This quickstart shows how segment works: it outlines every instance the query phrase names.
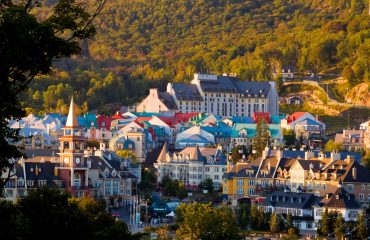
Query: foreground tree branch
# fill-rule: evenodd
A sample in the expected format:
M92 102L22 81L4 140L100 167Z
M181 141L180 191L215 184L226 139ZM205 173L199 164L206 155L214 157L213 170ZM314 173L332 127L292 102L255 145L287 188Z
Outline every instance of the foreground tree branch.
M72 56L71 55L80 53L80 41L92 37L96 32L95 27L92 25L95 18L100 14L104 7L106 0L93 0L94 4L90 7L87 7L83 4L75 0L59 0L57 4L52 8L53 13L50 17L44 20L40 20L31 14L31 10L40 6L40 2L36 0L0 0L0 109L0 172L2 176L0 179L0 190L2 190L6 183L12 176L6 176L7 171L13 168L13 164L10 159L17 159L23 155L17 148L15 144L21 140L17 130L9 128L8 124L10 119L19 119L25 115L19 100L18 95L27 89L30 82L38 75L50 74L52 71L53 60Z

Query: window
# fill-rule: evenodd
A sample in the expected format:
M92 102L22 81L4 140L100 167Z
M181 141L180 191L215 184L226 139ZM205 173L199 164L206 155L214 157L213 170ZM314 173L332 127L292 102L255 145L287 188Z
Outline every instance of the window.
M214 179L217 180L219 179L219 175L214 175Z
M237 194L241 195L244 194L244 189L242 188L237 188Z
M326 183L323 183L322 186L322 190L326 190Z
M347 184L346 188L347 186L347 191L352 192L353 192L354 188L353 184Z
M237 186L244 186L244 180L242 179L238 179L237 182Z
M215 167L215 172L219 172L219 168L217 167Z
M202 167L198 167L198 171L202 172L200 171L202 171Z
M362 193L360 194L359 195L359 199L360 201L364 201L364 194Z
M312 229L312 222L306 222L306 228L308 229Z
M368 197L367 199L370 203L370 194L368 194Z
M209 167L205 167L205 171L208 172L210 171L210 168Z
M248 191L249 195L254 195L254 189L253 188L249 188Z
M250 186L254 186L254 180L248 180L248 185Z
M365 191L365 185L361 185L361 190L364 191Z

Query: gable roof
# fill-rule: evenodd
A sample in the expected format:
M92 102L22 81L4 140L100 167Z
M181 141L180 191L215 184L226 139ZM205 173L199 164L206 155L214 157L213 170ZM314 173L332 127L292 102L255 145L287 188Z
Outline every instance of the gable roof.
M180 100L202 101L203 101L203 98L202 98L196 85L195 84L177 83L173 83L172 86L175 93L177 99Z
M332 208L351 209L357 209L361 208L361 207L352 194L348 194L346 190L344 188L340 187L338 187L338 188L334 194L332 195L324 206L328 208Z
M158 96L159 98L168 109L173 110L177 110L177 106L173 98L169 93L165 92L158 92Z
M315 195L311 193L300 193L292 192L274 191L270 196L265 198L263 205L276 207L289 208L306 209L310 209L313 204L315 203L316 199Z

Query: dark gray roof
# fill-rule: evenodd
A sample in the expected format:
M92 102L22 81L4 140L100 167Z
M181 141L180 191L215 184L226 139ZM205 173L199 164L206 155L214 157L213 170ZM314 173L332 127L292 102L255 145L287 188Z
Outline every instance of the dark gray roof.
M160 99L169 109L176 110L177 108L177 106L173 98L169 93L165 92L158 92L158 95Z
M200 85L203 91L206 92L235 92L235 93L239 91L236 85L232 82L236 80L236 78L235 77L221 76L217 76L217 81L214 81L200 80Z
M234 82L236 83L237 87L242 94L243 92L245 97L256 97L256 94L258 97L262 97L263 94L265 98L268 94L270 89L270 85L269 82L253 82L239 81Z
M315 172L320 170L321 168L320 169L320 165L322 162L325 166L325 163L319 160L297 160L303 168L305 170L309 170L312 166L312 170Z
M175 83L173 84L173 88L175 92L176 98L179 100L188 100L199 101L203 101L203 99L200 94L196 85L194 84Z
M310 193L301 193L291 192L275 191L267 197L266 198L263 204L263 205L277 207L287 208L308 209L315 203L316 198L314 194Z
M343 180L343 182L357 182L370 183L370 170L357 162L353 162L351 168ZM355 179L353 173L352 175L353 168L355 168L357 172L356 174L356 178Z
M330 197L329 201L325 204L325 207L332 208L340 208L353 209L357 209L361 208L358 202L355 200L355 196L351 194L348 194L346 190L341 187L339 187L334 194Z
M217 81L200 80L200 86L204 92L221 92L236 93L240 93L242 97L247 97L245 98L252 97L265 97L268 95L270 88L269 82L257 82L239 81L236 77L224 76L217 76Z
M40 180L46 180L47 182L47 186L50 187L57 187L57 185L52 181L55 180L62 180L59 176L55 176L54 173L54 169L57 165L57 163L52 163L47 161L43 163L27 162L25 162L26 180L31 180L36 181L34 187L37 187L37 181ZM37 167L38 171L35 171ZM22 177L24 177L23 174Z
M50 157L54 155L55 157L60 156L56 153L59 153L59 149L26 149L22 151L26 154L27 159L28 158L30 158L38 156L48 156Z

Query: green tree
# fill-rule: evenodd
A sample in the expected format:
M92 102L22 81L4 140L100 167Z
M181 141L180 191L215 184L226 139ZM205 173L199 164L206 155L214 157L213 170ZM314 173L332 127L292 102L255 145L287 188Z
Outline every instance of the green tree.
M288 231L288 236L285 238L283 239L290 240L298 240L299 238L297 231L297 229L295 228L289 228Z
M340 215L342 214L338 214L335 219L334 224L334 235L336 239L344 239L345 229L345 227L344 222L345 224L344 218Z
M40 239L50 239L51 235L55 239L113 239L138 239L130 234L125 223L121 222L116 222L113 217L108 214L105 209L104 202L98 202L91 198L83 198L81 199L71 198L69 194L58 190L45 188L32 190L27 197L21 199L15 204L8 202L0 202L0 208L2 225L0 230L3 237L8 236L10 237L15 236L19 239L30 239L37 234Z
M141 181L139 184L139 189L141 194L143 194L145 199L149 199L151 196L151 192L155 191L156 189L157 177L156 175L152 169L144 168L142 170L141 177Z
M235 217L230 209L225 207L215 208L208 204L193 203L189 205L180 205L176 212L181 212L181 219L177 219L177 223L179 224L179 228L176 232L176 239L185 239L192 240L205 239L203 240L220 239L230 240L237 239L241 239L238 233L239 231Z
M131 152L133 151L127 150L117 150L116 152L117 156L118 156L124 159L130 159L132 163L140 163L139 159L136 157L135 153Z
M329 213L327 208L325 208L325 209L322 213L322 217L320 221L320 225L318 230L319 234L326 237L331 231L331 221Z
M362 161L368 169L369 167L370 169L370 154L368 151L365 155L365 156L362 157Z
M332 139L328 141L325 145L325 151L330 152L338 152L342 150L343 148L342 144L340 143L335 143Z
M252 229L257 230L259 226L258 227L258 222L259 212L258 208L256 204L254 204L253 206L252 204L250 215L249 222Z
M360 214L358 218L357 217L356 225L355 225L357 228L355 234L355 236L359 239L365 239L369 236L367 228L367 224L365 214Z
M281 228L280 230L280 222L279 217L276 213L275 211L271 216L270 221L269 228L270 226L270 232L274 234L280 232Z
M238 209L238 221L241 227L245 229L248 225L249 223L249 219L251 208L249 204L240 204L240 205Z
M209 194L212 194L214 190L214 184L212 180L213 179L208 178L204 180L199 184L199 189L202 190L207 190Z
M290 230L289 229L294 227L293 223L293 219L291 214L289 212L286 216L285 227L286 230Z
M285 145L290 146L295 145L296 140L296 136L294 131L291 129L283 129L283 131L282 131L285 144Z
M264 150L268 143L270 139L270 134L268 124L264 118L262 118L258 120L256 127L256 134L254 138L253 145L257 153L257 156L261 156L263 150Z
M79 40L91 37L95 34L95 28L91 25L92 21L103 8L105 1L98 1L98 7L92 17L86 10L85 6L73 0L59 0L55 6L49 14L47 18L41 19L34 16L32 12L38 8L40 2L31 0L27 1L16 1L8 0L0 2L0 38L2 42L0 46L0 94L0 150L2 153L0 156L0 172L12 167L11 158L16 158L22 155L12 143L19 140L18 131L8 128L8 120L13 118L18 119L25 115L20 102L19 95L27 90L30 83L37 75L52 73L52 64L55 59L71 56L73 54L78 54L80 50ZM8 176L0 179L0 188L1 190L10 177L10 170Z
M161 182L162 193L163 191L164 195L171 196L175 196L177 191L178 186L177 185L169 176L164 176Z
M231 152L231 157L234 164L240 160L242 159L243 155L244 154L247 158L247 151L246 146L242 145L237 145L239 146L234 147Z
M177 197L182 200L183 199L187 197L188 193L187 189L186 189L185 185L182 181L176 180L175 179L174 183L176 187L176 197Z

